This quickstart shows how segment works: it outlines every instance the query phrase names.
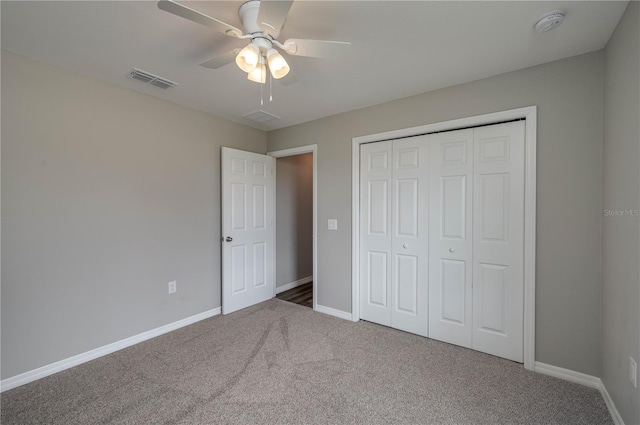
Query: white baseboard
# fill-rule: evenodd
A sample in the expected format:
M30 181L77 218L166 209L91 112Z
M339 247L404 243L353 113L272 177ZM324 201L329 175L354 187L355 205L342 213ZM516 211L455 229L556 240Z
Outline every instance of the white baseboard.
M317 304L316 303L315 311L336 317L346 320L352 321L352 314L350 313L335 309Z
M571 382L594 388L599 390L611 415L613 420L616 425L624 425L624 422L621 416L601 379L597 377L566 369L560 367L554 366L539 362L535 362L535 372L551 376Z
M624 422L612 399L605 386L604 383L601 383L600 391L603 397L609 411L611 415L615 425L624 425Z
M599 389L601 385L601 381L600 378L575 371L539 362L535 362L535 372L536 372L551 376L571 382L587 386L592 388Z
M0 393L34 381L92 360L120 350L136 344L197 322L221 314L221 308L219 307L195 315L124 339L56 362L9 378L0 381Z
M276 288L276 294L292 289L299 286L313 281L313 276L310 276L303 278L293 282L277 287Z

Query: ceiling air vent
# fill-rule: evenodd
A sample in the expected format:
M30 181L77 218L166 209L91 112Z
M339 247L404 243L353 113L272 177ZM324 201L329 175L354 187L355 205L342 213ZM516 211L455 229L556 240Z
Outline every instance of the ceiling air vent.
M251 112L242 116L244 118L260 123L265 123L273 120L280 119L280 117L273 115L262 110Z
M150 73L136 68L134 68L129 75L130 78L144 82L163 89L167 89L174 86L179 84L166 79Z

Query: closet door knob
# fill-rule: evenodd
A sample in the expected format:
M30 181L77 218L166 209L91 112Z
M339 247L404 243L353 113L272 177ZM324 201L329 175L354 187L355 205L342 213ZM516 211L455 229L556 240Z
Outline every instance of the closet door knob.
M455 251L455 249L453 248L449 248L449 252L452 253L456 252Z
M226 243L227 242L229 242L233 241L232 237L228 236L225 238Z
M404 249L407 249L408 248L408 244L404 244L402 245Z

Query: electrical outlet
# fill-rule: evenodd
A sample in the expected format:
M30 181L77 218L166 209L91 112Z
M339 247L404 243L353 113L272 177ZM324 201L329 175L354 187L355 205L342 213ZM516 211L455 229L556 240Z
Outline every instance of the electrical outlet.
M172 281L168 283L168 293L171 294L176 292L177 290L177 281Z
M630 356L629 373L629 378L635 389L636 387L637 389L637 364L635 360L631 357Z
M337 230L337 219L328 219L328 230Z

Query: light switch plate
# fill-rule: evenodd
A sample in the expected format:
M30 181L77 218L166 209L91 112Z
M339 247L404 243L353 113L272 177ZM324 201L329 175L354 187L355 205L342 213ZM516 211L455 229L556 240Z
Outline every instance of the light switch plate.
M337 219L328 219L328 230L337 230Z

